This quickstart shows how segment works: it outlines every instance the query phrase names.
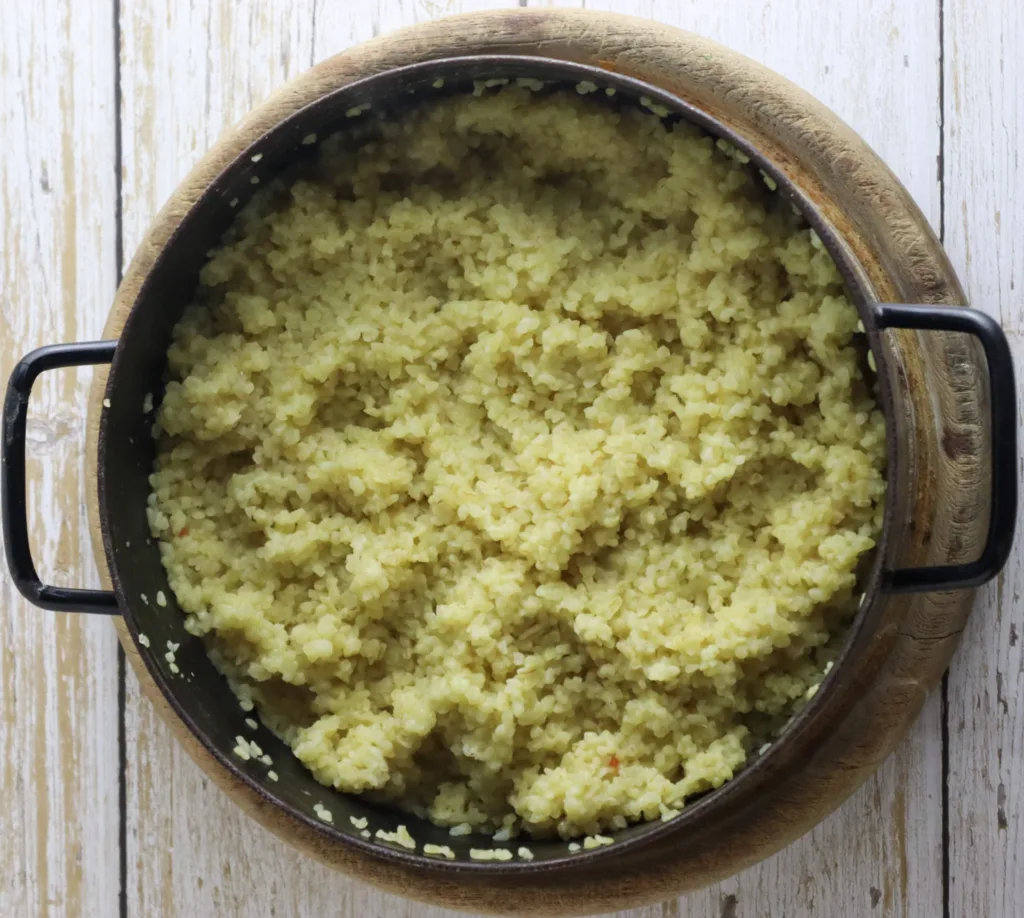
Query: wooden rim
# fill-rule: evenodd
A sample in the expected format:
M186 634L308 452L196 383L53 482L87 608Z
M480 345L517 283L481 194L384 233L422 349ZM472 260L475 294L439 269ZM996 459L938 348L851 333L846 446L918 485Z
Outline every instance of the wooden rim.
M955 304L964 301L959 285L933 233L901 184L855 134L819 103L775 73L706 39L632 17L576 11L511 10L458 16L405 29L332 57L285 86L225 135L191 171L151 225L122 282L105 328L106 337L117 338L154 262L190 207L222 169L272 126L328 92L383 70L436 58L485 53L535 54L594 64L655 84L714 116L763 151L814 202L861 265L871 287L882 300ZM273 832L326 863L388 890L446 906L499 913L578 914L619 909L658 900L716 881L778 850L819 822L869 776L902 737L949 660L971 605L971 593L889 598L884 607L883 622L844 692L850 700L831 734L748 818L688 848L653 853L642 869L618 870L607 862L598 874L514 887L495 879L472 883L407 869L331 844L227 773L178 719L148 673L121 621L116 626L127 656L144 689L188 753L233 800ZM977 495L987 493L985 468L978 455L948 454L943 447L948 430L970 430L975 443L987 393L967 389L948 369L951 360L977 364L974 350L953 337L889 332L907 454L915 487L908 497L907 522L894 542L905 546L898 563L937 564L970 554L980 543L986 508L977 506ZM98 422L107 373L96 373L90 398L88 503L96 556L103 555L96 487Z

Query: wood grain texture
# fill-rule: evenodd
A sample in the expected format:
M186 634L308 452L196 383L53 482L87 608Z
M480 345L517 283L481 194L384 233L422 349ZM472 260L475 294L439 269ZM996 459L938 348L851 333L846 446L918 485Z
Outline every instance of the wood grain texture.
M941 223L940 180L937 167L940 147L939 43L937 5L901 3L897 0L863 0L852 4L788 3L712 3L694 0L580 0L588 8L645 16L702 33L784 74L830 107L867 141L902 180L936 231ZM825 822L772 858L723 883L664 904L662 914L691 918L723 914L781 918L878 913L905 918L932 918L942 914L942 717L940 693L933 691L911 733L866 785Z
M114 55L112 4L105 2L72 5L55 0L5 5L0 16L0 262L0 377L5 381L19 356L40 344L98 337L116 285ZM0 757L0 916L116 915L119 883L117 645L108 620L42 612L21 600L4 567L0 569ZM83 504L85 417L88 371L45 374L35 386L28 430L31 538L42 577L61 585L94 586L97 580Z
M214 0L188 5L169 1L122 4L120 63L122 101L124 250L129 256L139 243L150 221L184 174L228 126L279 85L310 65L313 23L312 8L293 3L249 5ZM302 914L325 903L302 895L305 888L322 889L323 876L317 884L302 881L320 869L277 842L272 842L207 782L140 693L137 681L130 672L126 684L126 895L128 915L190 916L239 913L244 902L251 915Z
M471 3L394 0L351 4L317 0L239 4L231 0L210 0L186 6L174 0L148 0L121 5L121 64L125 254L131 256L147 227L180 180L223 132L284 82L324 58L396 27L475 8ZM185 752L142 693L133 672L129 671L126 689L127 912L132 916L160 915L166 918L239 915L255 918L278 916L421 916L423 907L357 882L305 856L261 828L215 787Z
M0 16L0 131L7 152L0 162L0 371L5 377L17 355L41 343L96 337L114 288L114 46L112 2L14 1ZM0 741L0 788L5 800L4 832L0 836L0 915L117 915L117 756L116 659L109 623L40 613L21 602L0 570ZM358 41L448 13L500 5L446 0L263 0L259 2L141 0L120 6L125 252L130 255L159 206L221 131L294 73ZM127 673L127 914L442 918L452 913L378 892L304 857L244 816L180 748ZM586 6L653 17L714 37L787 75L833 108L869 141L903 180L934 226L939 220L938 148L939 0L910 4L887 0L839 4L737 0L586 0ZM941 915L940 711L933 693L910 739L840 811L797 844L733 879L662 905L620 913L630 918ZM1018 604L1020 564L983 595L950 679L950 915L1014 918L1024 911L1024 802L1020 791L1024 753L1024 626ZM1015 0L979 4L942 0L946 8L946 221L948 247L976 305L998 314L1007 327L1019 333L1020 231L1015 151L1024 139L1016 102L1023 87L1016 55L1024 30ZM79 508L84 373L68 373L42 379L33 413L34 545L55 582L91 585L96 580Z
M1024 602L1024 565L1018 527L1016 552L998 580L983 590L952 666L948 683L950 918L969 918L976 915L1013 916L1024 914ZM947 249L964 282L972 305L997 317L1008 332L1018 369L1018 388L1024 357L1024 300L1024 214L1021 209L1021 151L1024 147L1024 75L1017 51L1024 40L1024 11L1019 4L978 4L957 0L947 0L945 18L945 234Z
M727 123L742 123L752 140L789 163L793 178L823 206L849 246L859 253L878 296L956 302L961 292L908 198L844 127L793 88L771 80L716 46L655 31L630 22L561 17L542 19L519 13L501 23L462 21L456 33L450 25L404 34L309 74L250 117L201 162L154 225L146 245L128 272L108 329L115 334L155 254L207 180L271 122L344 81L387 64L405 63L425 53L440 55L471 42L509 51L543 46L545 53L570 57L612 54L614 67L653 79L674 73L664 85L714 109ZM689 866L681 868L676 854L646 874L644 884L604 895L587 890L590 903L649 898L653 890L671 888L723 873L794 836L857 786L863 776L884 758L946 663L970 598L946 596L894 603L880 642L862 667L883 665L882 672L843 725L808 762L797 783L764 805L762 816L744 835L732 835L729 856L711 844L707 853L691 850ZM909 534L912 553L935 560L955 554L953 542L977 538L978 513L959 522L943 515L963 507L961 498L979 489L976 460L944 456L933 446L919 457L917 502L925 512L924 530ZM975 425L979 407L974 379L944 378L945 366L973 366L947 342L903 336L900 351L921 438L936 440L943 431L933 428L932 407L940 407L945 426ZM337 848L326 850L270 812L260 812L259 803L211 767L210 774L256 815L322 857L361 871L362 867ZM583 889L564 888L555 902L517 892L525 910L579 909ZM465 889L422 888L418 892L469 903ZM400 885L398 876L365 872L383 884ZM490 907L516 908L505 899L489 899ZM735 88L727 94L709 88L724 82ZM734 911L737 903L726 893L722 907ZM209 768L192 741L191 753ZM878 901L894 898L879 889ZM930 363L914 354L932 355ZM813 173L799 164L813 163ZM931 518L937 522L928 539ZM830 202L841 197L842 209Z

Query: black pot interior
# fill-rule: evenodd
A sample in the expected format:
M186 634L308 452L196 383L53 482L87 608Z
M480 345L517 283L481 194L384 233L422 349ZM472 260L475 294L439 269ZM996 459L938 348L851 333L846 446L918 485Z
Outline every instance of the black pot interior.
M480 834L458 837L421 819L355 795L342 794L319 784L283 743L260 724L253 730L245 721L258 715L245 711L211 662L201 641L187 633L149 530L145 511L154 452L147 394L158 407L164 386L165 356L173 328L196 290L199 270L242 206L267 181L317 151L316 141L383 113L399 117L402 109L424 98L472 90L474 78L531 77L571 86L583 79L617 90L614 99L594 94L608 104L636 106L645 95L672 110L671 118L685 117L747 149L754 168L762 168L806 215L834 254L874 341L864 289L857 270L811 206L769 162L711 119L650 86L597 68L540 58L480 57L441 60L383 73L334 92L292 116L256 142L225 170L185 217L153 267L126 322L110 372L99 440L99 498L107 558L124 619L150 672L175 711L212 754L265 797L336 841L344 841L384 857L425 866L426 857L373 837L377 830L394 831L400 823L406 825L421 851L424 843L449 846L457 857L449 866L462 871L531 870L568 858L587 861L651 844L681 820L691 825L700 814L734 796L753 774L769 775L776 743L765 755L753 758L740 777L690 803L675 821L634 826L615 834L616 845L573 853L564 842L540 842L522 838L499 844ZM490 848L498 844L513 850L528 844L536 860L480 863L470 859L470 848ZM850 630L841 659L822 687L827 690L866 624L873 602L865 604ZM239 737L255 741L272 763L244 759L234 752ZM823 691L792 721L783 734L799 734L827 691ZM864 578L870 592L878 586L878 558ZM318 803L332 813L332 824L325 823L313 810ZM352 108L371 102L371 111L351 116ZM880 379L883 403L888 396L884 372ZM431 865L441 868L449 862L430 857ZM168 643L180 645L171 655ZM432 85L443 77L443 89Z

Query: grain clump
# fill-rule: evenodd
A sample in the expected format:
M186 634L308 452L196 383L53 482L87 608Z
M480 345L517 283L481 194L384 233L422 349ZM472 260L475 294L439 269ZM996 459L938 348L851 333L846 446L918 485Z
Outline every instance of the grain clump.
M236 690L325 785L393 801L444 826L578 839L676 813L688 797L727 782L818 685L854 612L857 562L878 538L884 489L884 427L854 348L858 321L833 263L789 205L694 127L566 91L487 85L479 95L436 100L397 122L372 111L351 124L363 147L340 135L323 141L315 167L264 185L206 265L197 297L174 332L166 392L158 409L150 520L178 604Z

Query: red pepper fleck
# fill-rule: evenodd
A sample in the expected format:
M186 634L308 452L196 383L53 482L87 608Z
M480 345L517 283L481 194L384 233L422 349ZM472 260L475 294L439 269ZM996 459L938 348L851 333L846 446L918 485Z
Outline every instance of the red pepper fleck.
M608 764L611 769L617 772L619 768L620 762L618 758L613 755L610 759Z
M189 527L183 527L178 533L178 537L186 537L189 533Z

